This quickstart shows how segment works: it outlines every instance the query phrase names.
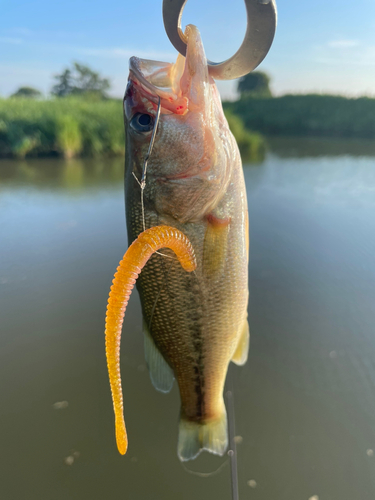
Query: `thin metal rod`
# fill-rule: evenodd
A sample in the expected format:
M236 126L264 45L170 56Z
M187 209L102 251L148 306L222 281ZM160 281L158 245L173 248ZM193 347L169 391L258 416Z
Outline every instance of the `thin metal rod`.
M141 181L139 181L134 172L132 172L134 177L138 183L141 189L141 203L142 215L143 231L147 230L146 229L145 224L144 197L144 190L146 186L146 177L147 171L148 161L151 155L160 118L161 104L161 100L159 95L158 100L158 105L153 129L147 153L144 159Z
M229 443L229 447L228 454L230 458L231 482L232 496L232 500L239 500L238 481L237 451L236 447L235 434L235 414L234 405L233 386L232 371L230 368L228 375L228 389L230 389L226 392L228 411L228 423Z
M135 179L140 187L141 191L141 203L142 217L143 231L146 231L145 222L144 195L144 190L146 186L146 177L147 171L148 161L151 155L159 122L161 109L161 100L159 95L158 98L158 105L152 134L149 145L148 151L145 157L143 165L141 181L139 181L137 177L133 171L132 173ZM153 253L155 253L163 256L173 260L179 260L176 258L157 251Z
M144 160L143 171L141 181L141 189L145 189L144 188L146 184L146 177L148 162L149 159L152 151L155 139L157 129L160 117L161 105L161 100L159 95L158 98L158 105L156 114L155 119L155 121L151 138L149 145L148 151Z

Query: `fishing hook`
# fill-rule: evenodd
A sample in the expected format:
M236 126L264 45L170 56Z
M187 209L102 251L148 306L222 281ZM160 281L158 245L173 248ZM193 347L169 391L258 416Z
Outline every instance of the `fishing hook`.
M247 30L242 44L237 52L230 58L222 62L217 63L207 60L208 68L210 76L218 80L229 80L241 77L253 71L263 60L267 54L272 44L276 30L277 18L277 13L275 0L244 0L247 13ZM172 44L183 56L186 56L186 38L181 28L181 23L182 13L187 0L163 0L163 19L166 32Z

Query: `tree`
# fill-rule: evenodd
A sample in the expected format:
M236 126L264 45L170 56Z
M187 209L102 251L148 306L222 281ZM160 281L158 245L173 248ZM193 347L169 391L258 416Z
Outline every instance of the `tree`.
M61 75L54 76L58 83L52 87L52 94L53 94L59 97L65 97L65 96L73 93L73 80L71 72L69 69L65 69Z
M266 73L258 71L252 72L244 76L239 79L237 89L241 96L242 97L246 96L263 97L271 97L272 95L270 88L269 89L270 77Z
M106 91L110 88L110 83L108 79L101 77L99 73L94 71L87 66L75 62L72 69L67 68L61 74L54 77L57 82L52 89L52 94L61 97L69 95L77 95L88 94L103 98L107 97Z
M11 97L21 97L34 98L38 98L42 96L42 93L38 90L34 88L25 86L26 87L20 87L16 92L11 95Z

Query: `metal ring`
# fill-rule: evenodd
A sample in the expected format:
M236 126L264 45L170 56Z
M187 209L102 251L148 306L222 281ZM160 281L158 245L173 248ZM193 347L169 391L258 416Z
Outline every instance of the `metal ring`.
M256 68L263 60L267 54L272 44L276 30L277 18L277 13L275 0L244 0L247 13L247 30L242 44L239 49L231 58L219 63L208 61L209 74L215 79L224 80L229 80L241 77L247 74ZM181 28L181 21L183 9L188 0L163 0L163 19L166 32L173 46L184 56L186 56L186 39Z

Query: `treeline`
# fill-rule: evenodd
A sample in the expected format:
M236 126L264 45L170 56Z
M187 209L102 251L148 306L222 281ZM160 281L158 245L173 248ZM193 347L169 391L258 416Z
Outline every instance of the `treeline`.
M121 156L125 154L125 144L122 105L121 100L108 98L110 84L109 80L87 66L76 62L55 77L55 84L51 90L52 98L43 100L41 92L30 87L21 87L9 99L0 99L0 157L60 156L67 158L93 156ZM375 139L375 99L367 98L349 99L344 97L327 95L288 95L280 97L272 97L269 75L261 72L253 72L238 80L237 90L240 97L237 101L224 103L224 109L231 129L237 141L244 161L262 161L267 147L264 136L283 136L357 138Z
M76 62L59 74L54 76L55 84L51 89L51 99L44 100L40 91L31 87L21 87L8 99L0 99L0 157L48 156L53 155L69 158L84 156L108 155L112 156L125 155L122 107L120 100L109 99L107 92L111 82L87 66Z
M51 99L43 100L40 90L30 87L21 87L8 99L0 100L0 157L14 157L21 158L33 156L45 156L54 155L68 158L94 156L120 156L125 154L125 143L122 104L121 100L109 98L110 81L86 65L75 62L69 67L64 69L62 73L54 76L55 84L51 89ZM265 141L259 133L248 131L240 118L234 115L228 110L228 120L233 133L237 140L244 161L261 161L265 154ZM246 89L249 82L245 82Z
M365 97L357 98L347 98L339 96L323 95L287 95L280 97L256 97L249 95L245 95L237 101L224 103L224 108L239 116L248 129L257 131L266 135L276 135L353 138L375 139L375 99Z

